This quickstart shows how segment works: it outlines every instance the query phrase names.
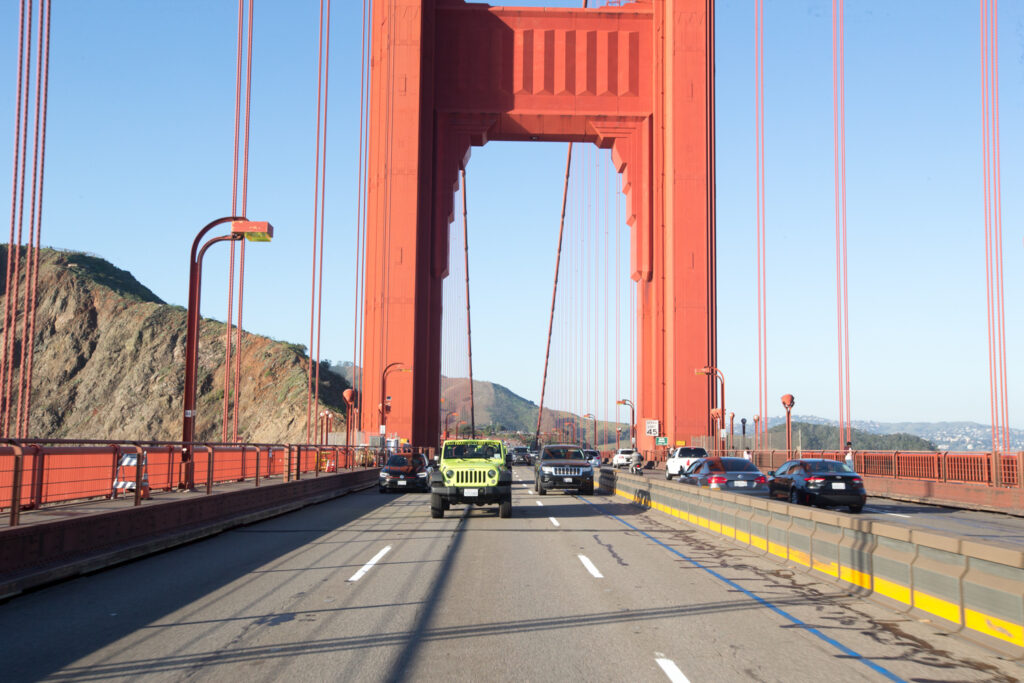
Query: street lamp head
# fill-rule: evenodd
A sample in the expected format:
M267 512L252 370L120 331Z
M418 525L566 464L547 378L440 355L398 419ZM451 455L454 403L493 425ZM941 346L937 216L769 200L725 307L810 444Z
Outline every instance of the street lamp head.
M354 402L355 392L353 389L350 388L343 391L343 398L346 404L350 405Z
M253 242L270 242L273 237L273 227L268 221L255 221L242 220L231 222L231 232L235 235L241 235L247 240Z
M789 411L795 404L795 400L792 394L784 394L781 398L782 405Z

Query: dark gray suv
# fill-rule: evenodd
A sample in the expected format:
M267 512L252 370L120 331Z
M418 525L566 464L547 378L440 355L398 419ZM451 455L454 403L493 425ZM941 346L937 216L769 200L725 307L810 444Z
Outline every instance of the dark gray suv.
M542 448L535 463L535 491L540 495L544 495L551 489L575 490L584 495L592 495L594 491L594 470L581 448L571 444L550 444Z

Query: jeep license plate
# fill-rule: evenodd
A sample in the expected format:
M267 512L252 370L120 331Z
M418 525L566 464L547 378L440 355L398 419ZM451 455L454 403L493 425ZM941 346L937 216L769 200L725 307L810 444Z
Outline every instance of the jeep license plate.
M465 497L478 497L478 489L474 488L470 489L464 489L463 494Z
M564 477L564 482L570 483L574 480L570 477Z

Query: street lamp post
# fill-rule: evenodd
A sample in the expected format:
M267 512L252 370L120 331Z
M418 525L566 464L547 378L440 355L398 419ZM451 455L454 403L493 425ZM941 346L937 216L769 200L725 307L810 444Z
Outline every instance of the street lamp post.
M755 450L760 450L763 445L760 442L761 434L760 436L759 424L760 416L756 414L753 417L754 426L754 430Z
M631 446L635 451L636 445L635 436L636 436L635 413L635 407L632 401L624 398L619 400L615 403L618 405L625 405L629 406L631 410L630 433Z
M596 416L590 413L588 413L582 416L585 419L589 419L593 421L593 441L592 446L595 450L597 447L597 433Z
M185 465L185 488L194 488L193 442L195 438L196 401L202 260L207 249L217 242L246 240L268 242L273 238L273 226L268 222L249 221L244 217L231 216L218 219L209 223L200 230L193 242L190 255L185 354L185 384L183 397L182 450L182 461ZM200 247L201 239L214 227L231 222L230 234L212 238Z
M792 394L786 394L781 397L781 401L786 411L786 446L787 454L792 451L791 415L791 410L795 403L795 400Z
M712 366L706 366L695 370L695 374L700 375L706 375L711 374L717 377L721 384L720 400L718 408L722 411L722 425L724 429L724 419L726 406L725 401L725 382L724 373L716 367ZM716 440L720 435L716 434Z
M355 391L350 388L343 391L343 398L347 406L346 419L346 454L351 456L352 421L352 416L355 397Z
M386 382L388 374L392 369L404 364L402 361L396 361L387 365L382 372L381 391L381 398L380 409L381 417L380 432L381 436L386 438L386 428L387 416L390 406L386 392ZM400 371L407 371L406 368Z
M621 426L617 426L616 429L616 450L617 452L620 448L620 440L622 428Z
M729 450L734 450L734 420L735 416L734 412L730 412L729 415L729 445L728 443Z
M457 415L458 412L452 411L447 413L445 417L445 425L444 436L446 440L449 436L450 432L449 425L450 418Z
M710 410L709 414L711 418L713 427L713 450L720 451L721 447L720 426L722 418L722 412L720 408L714 408Z

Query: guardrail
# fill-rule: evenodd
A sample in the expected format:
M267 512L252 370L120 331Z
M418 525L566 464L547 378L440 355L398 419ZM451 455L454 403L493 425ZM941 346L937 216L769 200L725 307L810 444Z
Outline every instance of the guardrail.
M21 511L58 503L100 498L115 498L123 493L134 496L136 506L153 491L168 491L180 488L204 488L209 495L217 483L250 481L257 487L269 477L281 477L284 481L376 464L377 451L368 448L312 444L194 443L191 458L182 442L114 442L53 440L49 441L8 441L0 449L0 512L9 512L11 526L18 526Z
M971 537L926 531L896 522L871 521L854 515L810 508L746 495L671 484L603 468L600 481L602 488L630 501L671 516L764 554L788 561L819 578L835 582L852 592L869 595L892 607L928 619L945 628L982 643L1016 659L1024 658L1024 552L1018 544L978 541Z
M953 483L974 484L1007 488L1024 488L1024 452L988 452L966 451L853 451L854 469L865 476ZM755 464L764 472L776 469L788 460L798 458L821 458L844 461L847 452L836 450L800 450L768 449L749 451ZM719 449L707 448L708 452L715 455L738 457L744 454L743 449ZM664 462L667 452L645 452L645 458L657 466Z

